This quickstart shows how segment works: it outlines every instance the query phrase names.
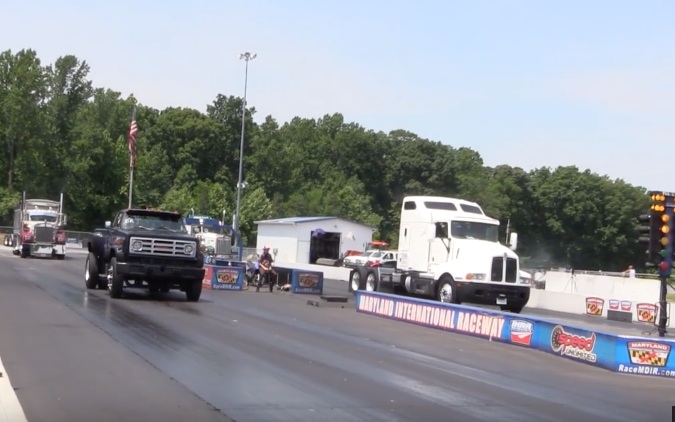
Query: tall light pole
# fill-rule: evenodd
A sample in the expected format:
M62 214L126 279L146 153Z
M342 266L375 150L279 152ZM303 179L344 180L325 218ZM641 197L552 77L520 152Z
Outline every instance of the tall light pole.
M242 121L241 132L240 147L239 168L237 188L237 193L236 208L234 226L234 230L238 237L241 238L239 231L239 227L241 198L241 193L243 186L243 159L245 128L246 102L247 94L248 63L257 57L256 53L245 52L240 55L240 60L245 60L245 82L242 109ZM241 249L243 245L237 245L239 252L238 254L241 259Z

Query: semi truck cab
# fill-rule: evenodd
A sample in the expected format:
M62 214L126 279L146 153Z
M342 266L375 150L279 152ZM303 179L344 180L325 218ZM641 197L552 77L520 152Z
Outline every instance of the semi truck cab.
M409 293L433 297L440 301L458 304L463 302L498 306L503 310L519 313L529 300L530 285L520 283L518 255L514 252L517 246L517 233L511 233L508 247L499 243L498 235L499 221L486 216L477 203L454 198L423 196L405 197L402 205L397 265L392 284L401 286Z

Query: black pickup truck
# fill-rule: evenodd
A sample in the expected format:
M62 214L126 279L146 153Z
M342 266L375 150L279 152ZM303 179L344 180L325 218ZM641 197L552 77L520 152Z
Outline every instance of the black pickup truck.
M172 289L178 289L185 292L188 301L198 301L201 295L204 272L203 265L204 261L199 240L195 237L188 234L179 213L146 209L124 209L118 213L112 222L107 221L104 228L96 229L87 244L89 253L85 265L85 284L88 289L108 289L111 298L120 298L125 287L134 288L145 288L153 292L167 292Z

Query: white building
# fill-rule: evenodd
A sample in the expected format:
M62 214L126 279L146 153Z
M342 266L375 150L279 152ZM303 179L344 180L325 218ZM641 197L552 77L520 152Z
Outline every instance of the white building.
M276 251L275 261L281 263L300 263L305 264L315 262L317 258L337 259L348 250L363 251L367 243L372 241L372 235L375 229L366 225L335 217L295 217L255 221L258 227L257 242L256 248L259 250L268 245L272 254Z

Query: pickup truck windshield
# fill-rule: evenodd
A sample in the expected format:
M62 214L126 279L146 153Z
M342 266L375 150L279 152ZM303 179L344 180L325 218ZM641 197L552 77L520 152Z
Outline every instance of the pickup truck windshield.
M187 233L185 226L180 218L177 219L170 216L160 215L127 215L122 226L123 229L146 229L153 230L157 229L162 230L168 230Z
M494 242L498 242L498 226L493 224L485 223L461 221L451 221L451 237L459 239L469 239L482 240Z

